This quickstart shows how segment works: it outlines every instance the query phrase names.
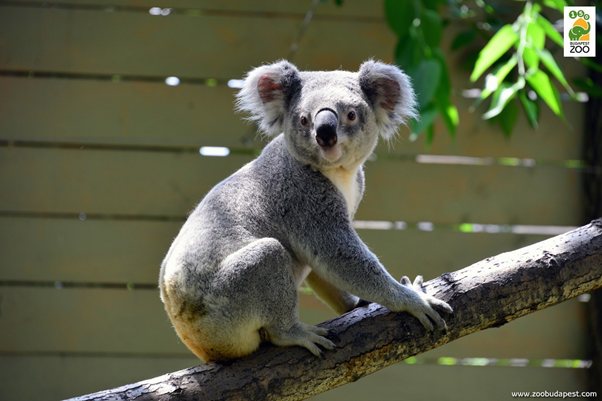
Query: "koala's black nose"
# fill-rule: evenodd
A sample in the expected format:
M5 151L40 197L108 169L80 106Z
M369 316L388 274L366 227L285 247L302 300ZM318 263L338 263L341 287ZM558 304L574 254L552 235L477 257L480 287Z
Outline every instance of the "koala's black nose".
M337 131L338 119L336 113L329 109L323 109L317 113L315 118L316 140L321 147L333 147L337 142Z

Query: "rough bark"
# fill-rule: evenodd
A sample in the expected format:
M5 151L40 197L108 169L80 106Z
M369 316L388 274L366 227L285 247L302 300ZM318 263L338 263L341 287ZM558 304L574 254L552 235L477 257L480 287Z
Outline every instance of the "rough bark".
M326 353L322 360L299 347L284 348L265 345L255 355L228 363L213 363L202 365L141 382L72 399L72 401L97 400L226 400L301 400L358 379L394 363L437 347L464 336L488 328L501 326L517 318L559 303L602 286L602 218L573 231L521 249L492 257L455 272L446 274L425 284L427 291L448 302L456 312L447 318L448 332L427 333L417 320L406 313L393 313L375 303L357 309L322 324L338 333L338 350Z

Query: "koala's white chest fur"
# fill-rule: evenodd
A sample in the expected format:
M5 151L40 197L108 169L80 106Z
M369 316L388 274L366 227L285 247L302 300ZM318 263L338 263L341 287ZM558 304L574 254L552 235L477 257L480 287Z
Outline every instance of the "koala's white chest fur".
M359 166L351 169L346 169L342 167L331 169L321 171L323 175L327 177L342 194L346 201L348 209L349 217L351 218L359 201L360 191L359 185L357 181L357 175Z

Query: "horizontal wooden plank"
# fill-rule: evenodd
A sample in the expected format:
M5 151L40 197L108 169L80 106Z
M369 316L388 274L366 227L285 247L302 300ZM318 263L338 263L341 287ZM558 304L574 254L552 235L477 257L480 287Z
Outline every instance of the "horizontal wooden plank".
M27 9L16 7L4 7L0 16L0 37L2 41L0 63L6 69L119 74L198 76L209 78L237 78L252 65L258 65L266 60L273 60L285 55L301 24L300 20L230 18L212 17L189 18L178 16L159 18L147 14L131 13L106 13L72 10ZM257 40L251 41L242 39L252 32ZM233 55L226 64L223 54ZM262 45L270 38L270 46ZM262 24L266 29L260 34ZM270 33L279 31L279 36Z
M68 289L62 290L42 288L12 288L2 287L0 291L2 298L3 314L0 318L0 330L3 341L0 345L0 352L85 352L167 354L188 355L189 351L178 339L161 304L158 291L141 290L133 291L105 289ZM304 317L311 317L312 305L324 310L316 316L321 316L329 313L313 299L306 299L309 303L304 309Z
M0 317L0 328L2 340L0 352L91 352L181 354L186 355L188 352L185 346L179 342L160 301L158 291L146 290L135 291L104 289L63 289L17 288L1 287L3 313Z
M503 133L500 127L482 119L486 109L473 112L469 111L475 99L466 99L460 94L463 89L476 86L469 82L467 74L462 71L452 71L453 86L457 89L451 100L458 110L459 122L455 137L450 136L440 117L435 120L435 136L431 145L427 147L425 134L410 143L407 128L401 126L399 139L391 146L381 142L376 150L379 154L396 153L472 156L485 158L490 157L503 157L532 158L542 162L572 160L580 160L582 156L582 134L584 127L585 104L574 102L563 102L562 106L568 123L564 123L545 106L540 107L539 127L535 129L531 128L523 112L519 113L518 119L510 139Z
M586 391L586 369L507 368L503 367L485 367L481 368L454 366L410 365L399 363L352 383L316 396L311 400L348 400L371 399L378 400L409 399L419 401L443 400L460 398L467 401L496 400L509 400L513 391ZM3 378L3 384L0 388L0 397L4 400L55 400L69 398L147 379L185 368L195 364L195 359L90 357L46 356L0 356L0 374ZM35 385L31 384L35 377Z
M212 187L252 159L248 156L202 157L197 153L193 154L111 151L92 151L3 148L0 152L0 181L4 187L10 190L0 192L0 210L28 210L66 212L102 213L166 215L185 216Z
M130 220L108 220L80 219L0 217L0 254L3 262L0 271L0 280L91 283L127 283L150 284L157 282L160 263L183 223ZM547 237L534 235L467 233L439 230L434 231L358 230L359 234L394 277L422 275L428 280L444 273L460 269L485 258L532 244Z
M0 287L0 296L2 311L0 318L0 353L54 352L128 354L187 357L191 353L181 342L174 331L161 303L158 290L84 289L63 289L24 287ZM301 320L317 324L336 315L312 295L304 295L300 297L301 305Z
M89 283L137 283L148 284L158 282L160 264L182 224L178 222L80 220L30 218L0 218L0 252L3 262L0 279L5 280L30 281L55 281Z
M95 392L151 378L197 365L200 361L190 353L191 357L163 357L159 358L150 356L144 357L94 356L77 356L55 355L42 356L36 355L0 355L0 373L3 379L0 388L0 400L61 400Z
M265 143L256 133L256 128L242 120L245 116L234 112L234 97L237 90L222 86L183 85L173 87L160 83L136 82L119 82L72 79L33 79L5 76L0 78L0 121L2 125L1 139L112 144L161 145L250 147L261 148ZM414 142L408 142L409 130L401 126L399 139L390 144L381 142L376 153L385 157L391 154L409 155L422 154L456 155L482 157L515 157L559 161L581 158L580 132L582 127L583 104L565 103L565 112L574 132L544 108L539 130L534 131L527 127L527 123L521 115L514 135L509 140L498 129L481 120L479 114L467 112L471 101L458 96L453 99L461 113L461 120L456 139L452 140L440 124L436 124L438 134L431 149L427 150L422 138ZM459 77L458 86L464 85Z
M393 365L358 381L335 389L312 398L317 401L354 400L372 399L377 400L396 400L405 399L419 401L446 400L486 400L499 401L512 399L512 391L546 391L550 392L561 391L587 391L587 371L583 369L568 370L537 368L508 368L498 367L476 368L421 365L406 365L402 363Z
M302 25L303 13L297 18L259 18L240 15L228 16L202 15L197 18L175 15L167 17L157 17L142 13L114 13L59 9L55 10L14 7L3 7L0 17L0 64L5 69L133 75L156 75L229 79L241 77L251 67L286 57ZM362 61L372 57L391 61L396 39L384 20L361 22L335 19L331 20L315 19L306 31L301 49L295 57L296 63L309 69L356 69Z
M274 13L290 14L288 13L303 14L310 10L311 2L303 0L295 0L283 2L279 0L232 0L225 2L221 0L170 0L168 5L164 3L163 7L168 6L177 10L184 9L214 11L229 12L261 12L266 14L264 18L268 18ZM361 0L345 0L341 6L337 6L334 1L320 1L314 15L322 17L383 18L383 8ZM154 0L60 0L64 8L83 6L108 6L111 11L110 6L140 8L158 7L158 3ZM17 0L12 3L30 4L32 0ZM110 12L120 12L119 8Z
M520 168L503 166L480 166L421 164L384 160L366 164L366 191L355 218L359 220L378 220L431 221L444 223L477 222L508 224L579 225L580 219L579 209L581 204L580 179L581 175L578 171L553 167Z
M184 85L173 87L158 83L128 82L115 83L108 81L52 79L32 79L0 76L0 119L2 126L1 139L111 144L204 146L244 147L243 137L253 140L256 136L256 128L243 120L243 115L234 112L235 90L224 86L211 87L199 85ZM261 147L261 141L257 139L255 148Z
M470 357L499 358L521 358L542 360L547 359L587 359L590 355L586 349L587 345L584 339L588 336L586 304L573 299L513 321L499 328L492 328L467 336L423 354L424 358L452 357L459 358Z
M5 190L0 193L0 210L50 212L72 212L147 215L185 215L213 186L250 160L250 156L233 155L224 158L202 157L198 154L153 152L12 148L0 148L0 184ZM376 220L431 221L439 223L463 223L578 225L580 198L579 184L580 174L574 170L548 167L520 168L499 166L425 165L408 162L382 160L366 165L367 192L355 218L361 220Z
M372 230L357 230L359 235L373 253L377 255L382 263L394 277L399 278L405 275L413 278L417 275L423 275L426 281L448 272L452 272L471 265L486 258L527 246L548 238L541 235L526 235L504 234L469 233L441 230L430 231Z
M0 287L0 294L2 301L2 314L0 318L0 352L89 352L187 355L189 351L180 342L173 330L159 298L159 292L151 290L72 289ZM585 320L582 316L584 304L573 300L517 320L498 329L486 331L455 342L432 352L434 356L472 357L557 358L583 359L585 355L581 339L584 334ZM310 295L301 295L302 320L308 323L315 324L331 313Z

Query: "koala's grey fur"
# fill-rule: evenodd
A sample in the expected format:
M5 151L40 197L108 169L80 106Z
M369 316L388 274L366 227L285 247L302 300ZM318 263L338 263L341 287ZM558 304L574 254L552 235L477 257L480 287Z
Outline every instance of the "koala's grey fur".
M413 284L405 277L399 282L392 277L354 231L351 223L364 190L363 164L376 145L379 136L388 139L394 135L399 124L414 116L414 97L408 78L396 67L373 61L365 62L357 73L343 71L321 72L299 72L293 64L283 61L251 70L238 96L238 108L249 113L266 135L278 135L265 148L259 157L213 188L192 213L173 243L161 267L160 279L161 299L180 339L204 361L233 359L254 352L263 340L279 345L300 345L321 356L319 345L331 351L334 347L326 330L299 322L297 289L305 280L317 295L339 313L354 309L361 299L378 303L394 311L409 311L428 328L445 327L445 323L433 307L452 312L448 304L422 292L420 276Z

